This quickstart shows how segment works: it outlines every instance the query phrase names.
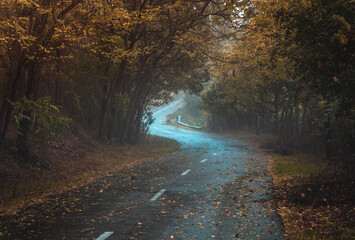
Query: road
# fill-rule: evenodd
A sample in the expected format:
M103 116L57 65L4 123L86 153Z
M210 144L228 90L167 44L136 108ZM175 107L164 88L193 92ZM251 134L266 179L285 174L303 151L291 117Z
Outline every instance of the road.
M165 116L182 106L183 102L179 100L156 110L154 116L156 120L150 129L152 134L173 138L181 143L180 150L167 156L124 170L83 187L54 198L51 206L41 210L40 203L19 214L26 217L19 229L25 230L11 232L10 239L96 239L100 240L127 239L250 239L283 239L282 226L271 204L271 179L267 169L267 157L250 145L235 138L178 128L165 124ZM10 229L17 228L16 221L11 220ZM38 211L46 212L41 216L35 216Z

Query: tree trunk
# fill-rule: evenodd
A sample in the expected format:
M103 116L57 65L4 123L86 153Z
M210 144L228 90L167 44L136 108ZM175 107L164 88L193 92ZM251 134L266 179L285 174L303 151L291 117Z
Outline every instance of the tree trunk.
M141 96L141 93L145 84L144 85L144 80L136 90L135 90L133 95L131 99L131 103L129 108L128 109L125 121L123 127L122 135L121 136L120 140L122 143L126 143L129 139L132 132L132 127L134 120L134 118L138 110L139 106L139 96Z
M329 158L333 155L333 151L331 141L331 132L330 123L330 119L328 118L325 123L325 135L324 139L325 143L325 153L327 158Z
M302 118L301 122L300 135L302 135L306 132L307 126L306 127L307 119L307 113L308 105L308 101L307 101L304 106L303 111L301 118Z
M109 111L113 97L118 87L123 81L123 76L126 64L126 61L124 61L120 64L119 68L116 72L108 88L106 85L103 88L103 97L101 107L101 114L99 128L98 134L98 138L101 139L107 136L106 128L108 117Z
M13 109L11 105L7 102L7 98L5 96L5 100L2 105L3 105L0 112L1 121L0 138L0 150L2 150L3 149L6 136L8 127L9 125L12 112Z
M237 102L237 98L235 95L234 100L234 105L235 121L235 130L238 131L239 125L238 117ZM233 73L234 75L234 70Z
M25 118L20 121L20 126L19 133L16 139L16 144L17 150L22 159L26 161L29 161L29 148L27 140L30 127L30 120L27 118ZM27 111L23 113L25 115L23 116L30 117L31 115L31 113Z
M24 66L24 63L23 54L20 54L20 55L17 66L13 67L17 69L15 71L11 71L14 69L9 69L9 70L6 75L7 76L7 80L3 95L2 105L0 111L0 149L3 149L6 136L10 121L13 109L12 104L11 106L10 101L12 102L16 100L16 90L18 86L18 84L21 78Z
M17 149L20 155L24 160L28 161L29 159L29 148L27 140L29 131L30 131L31 117L31 113L30 111L26 111L22 113L25 117L20 120L20 126L19 133L16 139L16 143ZM27 81L25 93L25 97L30 100L32 93L35 91L36 87L37 82L38 84L40 74L38 74L37 79L36 78L36 73L39 73L38 71L36 72L37 68L36 64L31 64L28 71L27 76Z
M257 122L256 131L256 135L260 135L261 131L260 130L260 117L261 116L257 115Z

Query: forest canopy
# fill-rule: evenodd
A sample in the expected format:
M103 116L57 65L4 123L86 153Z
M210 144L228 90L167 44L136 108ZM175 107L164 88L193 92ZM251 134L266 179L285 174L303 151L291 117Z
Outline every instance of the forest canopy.
M349 152L353 149L354 119L354 11L354 1L344 0L259 0L229 1L107 0L5 0L0 3L0 89L0 145L2 149L13 146L26 158L30 144L38 141L45 142L74 121L95 132L98 138L105 141L115 139L123 143L135 143L142 132L146 131L153 120L150 111L153 107L167 101L179 90L186 90L197 94L208 85L202 95L202 105L208 117L208 126L212 130L239 129L243 127L256 128L257 133L265 131L281 137L283 143L290 150L300 147L293 140L301 138L306 146L316 146L328 155Z
M70 119L81 123L89 129L96 129L98 138L105 140L116 139L121 142L135 142L140 134L152 120L149 111L153 106L170 99L173 93L179 90L200 91L204 82L210 78L207 70L208 54L213 47L215 25L220 23L232 5L223 1L109 0L6 0L0 2L0 73L1 79L0 120L0 148L14 146L25 158L28 154L29 145L38 140L38 131L47 133L41 135L44 141L57 130L70 124Z
M354 24L355 20L355 1L341 0L330 1L324 0L295 0L291 1L275 0L257 0L255 1L238 1L238 8L244 12L232 31L233 40L225 52L228 61L215 67L216 80L204 94L204 108L209 114L209 123L211 130L238 129L243 127L256 128L259 135L260 131L272 133L280 138L280 145L284 145L284 151L293 152L301 148L307 148L331 155L344 154L351 158L354 147L354 110L355 48Z

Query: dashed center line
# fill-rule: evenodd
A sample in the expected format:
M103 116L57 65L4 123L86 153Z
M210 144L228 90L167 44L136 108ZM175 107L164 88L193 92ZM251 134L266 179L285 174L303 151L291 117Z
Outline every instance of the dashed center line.
M167 189L162 189L150 199L150 201L154 201L158 199L166 190Z
M187 170L181 174L183 176L187 174L187 173L191 171L192 170Z
M99 236L96 240L103 240L107 238L115 232L104 232L103 234Z
M202 163L208 160L209 159L205 159L201 160L201 162Z
M214 153L213 153L214 156L218 154Z

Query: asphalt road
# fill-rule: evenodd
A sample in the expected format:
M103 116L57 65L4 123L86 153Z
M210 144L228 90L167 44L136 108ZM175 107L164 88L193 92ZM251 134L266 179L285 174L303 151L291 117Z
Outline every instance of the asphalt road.
M151 134L177 139L181 144L181 149L173 154L119 172L89 185L58 196L53 196L53 200L43 206L39 204L18 213L18 218L27 218L20 223L12 218L7 219L5 235L0 239L113 239L229 239L283 239L282 226L271 204L271 180L267 168L267 157L248 144L234 138L178 128L165 124L165 116L183 105L180 100L155 110L156 121L151 127Z

